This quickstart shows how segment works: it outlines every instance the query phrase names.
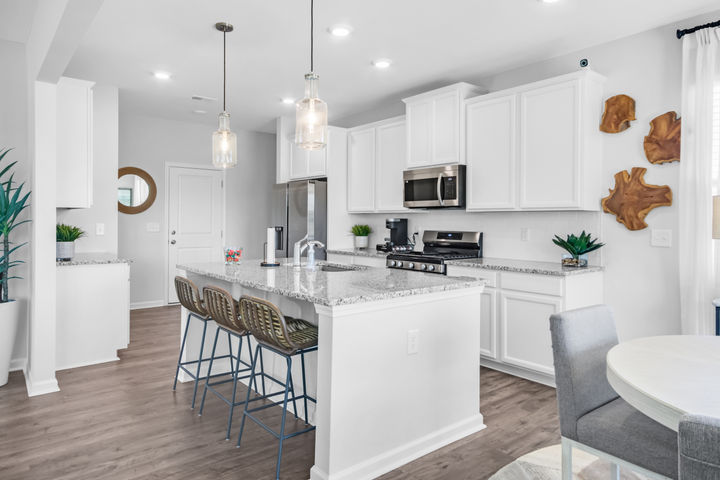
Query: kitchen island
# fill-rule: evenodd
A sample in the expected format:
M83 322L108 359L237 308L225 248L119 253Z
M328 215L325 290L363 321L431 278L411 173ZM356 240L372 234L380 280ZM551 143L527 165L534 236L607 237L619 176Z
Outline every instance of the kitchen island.
M481 280L368 267L321 264L312 269L284 264L275 268L260 268L260 261L248 260L239 265L227 266L221 263L177 265L200 288L211 283L228 289L235 298L247 294L264 298L276 304L287 315L302 318L319 326L319 350L308 357L308 393L317 397L317 410L307 412L316 427L315 463L308 476L313 480L356 479L373 478L485 427L479 405L479 352L481 295L485 284ZM266 372L283 379L284 361L273 362L269 355L263 358ZM200 329L189 331L189 346L198 346ZM197 359L197 348L186 349L188 359Z

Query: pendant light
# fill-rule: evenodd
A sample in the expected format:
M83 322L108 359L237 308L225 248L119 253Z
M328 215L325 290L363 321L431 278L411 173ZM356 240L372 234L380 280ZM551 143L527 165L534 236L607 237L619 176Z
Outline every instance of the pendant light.
M327 143L328 130L327 119L327 106L325 102L318 98L318 82L319 78L314 72L314 0L310 0L310 72L305 75L305 97L296 104L296 119L295 142L299 147L309 150L323 149Z
M233 25L224 22L220 22L215 24L215 28L223 33L223 111L218 115L219 127L217 131L213 133L213 141L212 162L214 167L226 169L233 167L237 164L237 140L236 136L230 129L230 115L226 109L226 34L233 31Z

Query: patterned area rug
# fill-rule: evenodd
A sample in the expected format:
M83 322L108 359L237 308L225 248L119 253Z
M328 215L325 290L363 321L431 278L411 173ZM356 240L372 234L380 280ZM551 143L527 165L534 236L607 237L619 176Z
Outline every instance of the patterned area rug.
M561 444L534 451L521 457L503 468L490 478L490 480L561 480ZM609 479L611 463L578 449L573 449L573 478L579 480ZM621 480L648 480L646 477L625 469L621 469Z

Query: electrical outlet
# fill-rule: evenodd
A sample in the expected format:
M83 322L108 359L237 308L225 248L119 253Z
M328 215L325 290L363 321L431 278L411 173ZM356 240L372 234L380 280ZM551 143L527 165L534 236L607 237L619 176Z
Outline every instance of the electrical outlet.
M651 246L658 247L663 247L668 248L672 246L672 230L668 229L651 229Z
M525 227L522 227L520 230L520 240L524 242L527 242L529 239L529 228Z
M419 353L419 330L415 329L413 330L408 330L407 335L407 355L413 355Z
M105 227L104 223L96 223L96 236L103 236L105 233Z

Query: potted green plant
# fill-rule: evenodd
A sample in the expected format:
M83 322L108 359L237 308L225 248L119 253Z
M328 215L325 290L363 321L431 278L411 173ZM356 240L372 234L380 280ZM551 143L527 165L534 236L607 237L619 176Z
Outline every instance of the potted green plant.
M368 237L371 232L372 234L372 229L367 225L357 224L351 227L351 232L354 236L354 242L355 248L367 248L368 244Z
M60 261L66 261L71 260L74 256L75 246L74 241L86 235L84 231L78 227L62 224L56 224L56 259Z
M588 262L587 259L587 254L600 248L605 245L602 243L598 243L597 239L592 239L591 235L584 231L578 236L570 233L565 240L556 234L553 243L559 246L569 253L562 255L562 265L573 267L586 267Z
M18 301L9 297L9 280L20 277L11 276L11 269L24 262L20 260L11 260L11 255L26 243L14 244L10 241L10 234L16 228L30 220L18 220L19 215L29 206L27 203L30 193L23 193L24 183L15 186L12 173L7 180L2 180L17 162L13 162L0 170L0 234L2 242L2 256L0 256L0 387L8 382L8 375L14 342L21 309ZM0 150L0 164L11 150L11 149Z

